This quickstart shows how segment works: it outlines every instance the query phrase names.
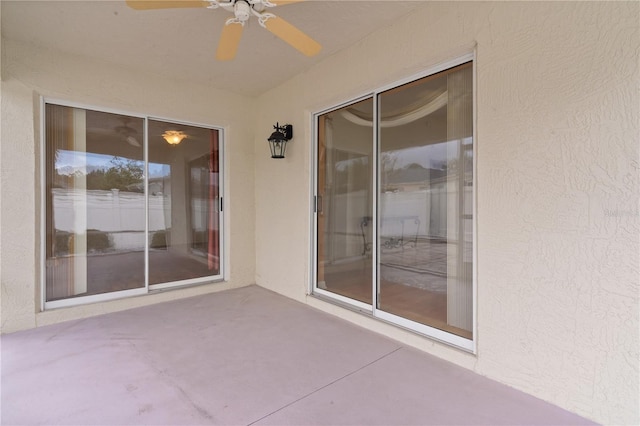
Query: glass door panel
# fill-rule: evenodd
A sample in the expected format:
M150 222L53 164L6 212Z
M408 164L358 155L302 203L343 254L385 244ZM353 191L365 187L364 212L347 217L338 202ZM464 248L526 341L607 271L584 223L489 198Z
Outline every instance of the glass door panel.
M472 67L470 62L440 73L429 76L382 93L378 97L379 125L379 172L380 184L378 196L379 233L377 241L379 281L376 307L383 311L467 338L472 339L472 189L473 139Z
M221 275L220 254L220 161L219 134L218 130L154 120L149 120L149 183L149 284L152 285L211 277ZM167 132L177 132L185 138L174 144Z
M145 226L144 163L143 154L143 119L139 118L57 105L46 104L45 158L46 166L46 235L45 298L47 302L83 296L87 296L145 287L144 270Z
M372 304L372 242L373 176L372 172L373 156L373 102L371 98L318 116L318 178L317 185L318 203L317 226L317 288L368 304Z

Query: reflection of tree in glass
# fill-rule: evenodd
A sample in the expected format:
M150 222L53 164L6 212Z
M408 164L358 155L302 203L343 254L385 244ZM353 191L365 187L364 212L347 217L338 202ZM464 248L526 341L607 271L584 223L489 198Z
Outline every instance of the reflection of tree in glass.
M394 151L385 151L380 154L380 162L382 171L381 180L382 188L382 192L385 192L390 179L390 175L395 171L398 161L398 157Z
M112 166L107 169L94 170L87 174L86 186L90 190L106 190L117 189L122 191L139 192L143 192L143 167L141 163L130 159L125 159L115 156L110 162Z

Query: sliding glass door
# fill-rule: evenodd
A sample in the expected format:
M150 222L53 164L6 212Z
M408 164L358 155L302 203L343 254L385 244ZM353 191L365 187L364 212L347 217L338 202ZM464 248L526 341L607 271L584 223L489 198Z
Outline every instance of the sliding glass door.
M46 302L135 289L144 289L145 285L145 215L143 130L144 120L140 118L58 105L46 104L45 112L46 178Z
M404 318L467 338L472 338L472 159L472 85L471 62L378 94L378 106L380 113L379 149L380 157L379 216L378 263L380 276L377 303L378 309Z
M372 208L373 189L372 178L373 148L371 144L373 129L372 124L373 100L369 98L323 115L318 118L318 197L317 282L320 289L371 305L372 301ZM370 123L364 126L353 122L363 116Z
M157 288L160 284L220 275L220 220L219 130L172 123L156 120L149 120L149 231L151 243L149 253L149 285ZM170 145L162 136L168 129L188 136L180 144Z
M473 184L473 66L470 60L463 60L453 66L394 87L374 93L373 97L317 115L316 242L316 278L314 293L361 308L368 308L374 316L468 349L473 347L474 292L473 287Z
M46 102L44 106L44 194L44 308L51 308L146 293L149 289L206 282L221 278L222 215L221 207L221 130Z

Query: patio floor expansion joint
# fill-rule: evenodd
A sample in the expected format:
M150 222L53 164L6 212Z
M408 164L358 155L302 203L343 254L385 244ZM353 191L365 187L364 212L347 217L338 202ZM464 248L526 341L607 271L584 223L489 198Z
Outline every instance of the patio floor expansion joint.
M400 346L393 350L348 373L310 392L305 395L290 402L275 410L270 413L263 416L247 424L247 426L253 425L289 407L330 386L365 369L374 364L386 358L404 348Z

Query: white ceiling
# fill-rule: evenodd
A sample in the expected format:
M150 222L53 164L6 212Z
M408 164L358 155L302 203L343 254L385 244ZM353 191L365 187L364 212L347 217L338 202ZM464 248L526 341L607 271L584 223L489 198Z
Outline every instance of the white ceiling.
M269 11L287 20L319 42L324 47L318 56L307 58L260 26L253 18L245 29L236 58L230 62L218 62L214 57L222 25L232 14L220 9L178 9L137 11L128 7L124 1L19 1L1 0L2 37L114 63L139 71L157 73L174 78L186 79L211 86L253 96L258 95L300 73L327 57L355 43L378 28L389 25L398 18L423 5L423 1L374 1L354 0L332 1L307 1L274 8Z

